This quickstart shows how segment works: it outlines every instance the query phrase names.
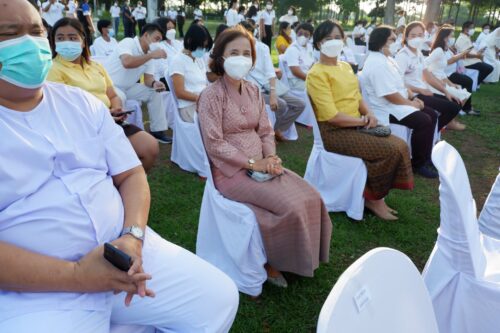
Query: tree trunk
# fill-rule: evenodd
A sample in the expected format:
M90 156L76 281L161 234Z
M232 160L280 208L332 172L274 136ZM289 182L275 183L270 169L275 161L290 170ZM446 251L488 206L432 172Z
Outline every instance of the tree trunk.
M424 17L424 24L426 24L429 22L437 21L439 13L440 14L441 13L440 8L441 4L441 0L428 0L427 5L427 6Z
M457 23L458 17L460 11L461 5L461 0L459 0L459 3L458 4L456 13L454 22L456 26Z
M384 23L390 25L394 25L394 20L395 4L395 0L387 0L385 11L384 19Z

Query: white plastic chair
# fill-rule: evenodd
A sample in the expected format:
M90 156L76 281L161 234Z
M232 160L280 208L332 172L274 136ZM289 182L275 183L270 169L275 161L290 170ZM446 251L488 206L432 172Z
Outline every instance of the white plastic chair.
M317 122L314 118L313 129L314 141L311 153L307 163L304 179L316 189L320 194L329 212L345 212L351 218L357 220L363 220L364 202L363 192L365 187L367 175L367 169L362 159L329 152L325 150ZM306 103L310 104L309 98Z
M493 238L500 239L500 173L496 179L482 209L481 213L479 217L479 227L482 233L489 236Z
M479 72L478 70L466 68L464 74L471 78L473 80L473 84L472 91L475 92L478 88Z
M439 173L441 183L439 188L440 194L441 211L440 226L438 230L438 239L424 270L423 276L431 297L440 333L499 333L500 317L497 312L500 307L500 241L486 236L479 231L476 215L476 206L472 195L468 177L463 161L457 151L445 141L441 141L433 149L432 160Z
M171 161L177 164L182 169L186 171L196 173L201 177L207 178L209 173L207 170L208 162L204 148L198 125L198 120L197 113L194 114L194 123L184 122L178 113L177 100L172 82L170 76L164 76L171 92L167 95L175 102L167 104L171 107L175 107L173 114L174 122L171 156Z
M234 281L240 292L253 296L261 295L263 282L268 278L264 266L267 260L258 224L254 213L249 207L241 203L224 198L215 187L210 169L207 164L207 177L201 206L196 245L196 254L222 271Z
M430 298L419 272L415 266L407 256L400 252L389 248L376 248L365 254L350 266L340 277L330 293L320 312L316 333L438 333L437 326Z

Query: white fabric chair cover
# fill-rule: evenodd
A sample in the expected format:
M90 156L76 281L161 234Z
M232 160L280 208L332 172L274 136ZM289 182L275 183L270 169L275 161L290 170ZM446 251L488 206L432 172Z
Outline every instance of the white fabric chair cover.
M261 295L263 282L268 278L264 266L267 260L258 224L254 213L249 207L241 203L227 199L221 195L215 187L210 169L207 165L207 179L202 200L196 244L196 254L216 267L226 274L234 281L240 292L253 296Z
M415 266L407 256L400 252L389 248L376 248L365 254L349 267L340 277L330 293L320 313L317 328L317 333L416 333L438 333L437 326L430 298L419 272Z
M112 324L110 328L110 333L155 333L156 331L154 327L147 326L131 325L114 325Z
M201 177L208 177L209 171L209 163L204 149L202 140L199 129L197 113L194 114L194 123L184 122L180 117L177 106L177 101L170 76L164 76L170 89L169 99L172 101L169 105L171 109L174 107L172 114L174 121L173 138L171 154L171 161L177 164L182 169L186 171L196 173Z
M440 189L441 216L436 245L424 269L423 276L433 303L440 333L495 333L499 331L500 319L498 312L500 305L500 242L480 233L477 222L475 201L472 196L468 178L463 161L457 151L445 141L441 141L433 149L432 160L439 172L441 185Z
M292 124L288 130L287 130L282 133L287 140L292 141L296 141L298 138L298 132L297 132L295 124ZM266 111L272 127L274 127L274 125L276 121L276 117L275 113L271 110L270 106L266 104Z
M478 88L478 84L479 72L478 70L466 68L464 74L471 78L473 80L473 84L472 91L475 92Z
M312 150L306 168L304 179L316 189L320 194L329 212L345 212L351 218L357 220L363 220L364 202L363 192L366 183L367 171L366 167L362 159L329 152L325 150L317 122L314 118L313 129L314 141ZM306 103L310 104L308 98Z
M403 140L407 143L410 153L410 157L411 155L411 138L412 130L409 128L405 126L397 124L390 124L391 134Z
M500 173L496 179L488 196L479 217L479 225L480 231L484 234L489 236L493 238L500 239Z

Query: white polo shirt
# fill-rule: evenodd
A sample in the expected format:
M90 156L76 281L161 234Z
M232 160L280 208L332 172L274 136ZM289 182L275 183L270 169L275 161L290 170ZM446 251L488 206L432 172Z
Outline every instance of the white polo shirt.
M96 56L102 57L106 57L112 54L117 47L118 43L115 38L111 37L109 42L105 40L104 39L103 37L99 37L94 40L92 47Z
M203 12L200 10L202 9L196 8L193 13L194 14L194 18L196 19L200 19L203 18Z
M417 53L413 53L406 45L396 54L395 59L401 74L403 76L405 84L418 88L424 89L428 89L429 87L423 78L424 58L421 52L417 50Z
M111 5L110 11L112 18L119 18L120 16L121 10L122 9L118 6L113 5L112 7Z
M287 22L291 25L292 25L296 22L298 22L298 17L295 15L291 15L285 14L287 15L284 15L279 18L279 22Z
M446 54L440 46L431 52L429 56L425 60L425 65L428 70L437 78L441 80L447 78L449 75L446 74L446 70L448 66L447 62L449 58L446 55ZM456 64L455 67L456 69Z
M455 43L455 47L458 53L461 53L474 46L471 40L470 36L463 34L465 33L460 33L460 34ZM481 62L481 60L477 58L468 58L463 60L463 62L464 66L468 66ZM473 51L469 54L474 54L475 52Z
M141 7L137 7L133 10L132 14L136 20L142 20L146 18L147 12L146 8L142 6Z
M374 52L370 51L366 60L360 77L360 81L363 93L370 110L374 113L381 125L389 126L389 116L393 115L396 119L400 120L418 110L412 106L404 105L397 105L390 102L384 97L397 92L407 99L408 93L406 88L398 66L394 59L387 57L382 52Z
M36 253L70 261L77 261L98 245L118 238L123 227L124 210L121 196L113 184L112 176L142 165L120 126L116 125L105 105L95 97L80 89L60 84L47 82L43 87L43 98L39 105L29 112L19 112L0 106L0 132L2 136L0 151L0 240ZM109 309L109 304L112 293L94 293L46 292L40 293L0 291L0 323L11 315L47 310L80 310L101 311Z
M236 26L240 21L239 22L238 12L235 10L231 8L232 9L229 9L226 16L227 24L230 27Z
M256 59L255 66L246 78L247 80L252 82L262 89L264 85L268 84L270 79L276 78L276 74L268 46L261 42L262 41L256 40Z
M139 42L139 37L133 38L126 38L119 42L117 47L113 53L103 62L103 65L108 72L115 86L122 90L126 90L136 84L144 73L154 75L155 73L155 66L153 61L151 60L136 68L125 68L122 63L120 56L127 54L133 56L141 56L145 54L142 49Z
M289 78L299 79L294 76L289 67L297 66L306 74L312 66L314 64L313 49L312 45L308 42L305 47L300 46L297 42L293 42L287 49L284 55L284 58L288 65L287 74Z
M184 76L184 87L186 91L196 94L200 94L205 89L208 84L208 80L206 75L207 71L206 63L203 59L197 58L193 59L187 55L181 52L175 56L169 69L170 76L177 74ZM184 108L196 104L196 102L180 99L178 98L179 108Z
M68 6L67 15L73 16L75 14L77 7L77 6L73 0L69 0L67 6Z
M275 19L276 15L275 16L275 12L273 9L270 13L268 10L263 10L260 15L259 20L262 19L264 20L264 25L272 25L273 23L273 19Z
M445 73L447 77L451 76L453 73L457 72L458 66L458 62L455 62L455 63L447 65L446 70L445 68ZM454 55L454 53L450 50L448 49L445 53L446 59L447 61L453 57Z
M44 10L49 6L50 2L46 1L42 6L42 16L47 22L50 26L53 26L59 19L63 18L63 12L65 8L65 7L62 3L56 2L50 6L48 12L43 11Z

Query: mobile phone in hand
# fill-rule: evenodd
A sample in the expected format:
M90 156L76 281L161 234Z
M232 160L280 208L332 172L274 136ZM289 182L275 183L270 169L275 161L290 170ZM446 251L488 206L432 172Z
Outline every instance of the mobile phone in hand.
M132 258L128 255L111 244L106 242L104 245L104 258L107 260L117 268L125 272L129 270L132 265Z
M128 115L136 111L134 110L123 110L122 112L114 113L112 113L112 116L116 117L120 117L124 115Z

